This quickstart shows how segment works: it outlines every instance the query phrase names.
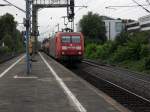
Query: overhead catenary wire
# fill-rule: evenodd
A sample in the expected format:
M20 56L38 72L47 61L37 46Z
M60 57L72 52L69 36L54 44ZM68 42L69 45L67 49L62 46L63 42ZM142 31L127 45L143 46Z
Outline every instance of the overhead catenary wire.
M137 2L136 0L132 0L132 1L142 8L147 12L150 13L150 11L142 5Z
M150 5L150 1L148 0L145 1Z
M26 13L26 11L17 6L10 2L6 0L2 0L6 2L11 6L12 6L25 13Z
M108 9L112 9L117 10L116 8L127 8L138 7L142 7L146 12L150 13L150 9L149 11L146 7L143 6L150 6L150 4L141 4L134 0L132 0L133 2L137 4L138 5L126 5L116 6L118 5L114 6L108 6L104 8ZM146 0L146 1L150 3L150 1L148 0Z
M118 8L122 7L126 7L124 8L129 7L139 7L139 5L127 5L129 6L125 5L121 5L123 6L108 6L104 8L115 8L119 7ZM150 6L150 4L145 4L147 5L141 5L144 6Z

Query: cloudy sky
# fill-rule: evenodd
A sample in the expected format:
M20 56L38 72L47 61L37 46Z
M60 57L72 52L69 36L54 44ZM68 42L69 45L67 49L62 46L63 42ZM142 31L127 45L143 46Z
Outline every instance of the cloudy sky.
M111 6L120 6L124 5L128 6L133 5L137 5L131 0L75 0L76 6L80 6L84 5L89 7L87 8L76 8L75 11L76 14L75 19L75 24L81 19L83 15L90 11L97 13L101 14L99 15L104 15L115 18L133 19L137 20L140 17L146 15L148 15L148 13L140 7L128 8L123 8L107 9L104 7ZM63 20L61 17L66 15L66 9L64 8L60 8L56 9L52 8L54 9L43 9L39 10L38 15L38 22L40 27L39 28L41 34L43 38L49 33L54 30L54 31L57 29L55 25L59 23L62 28L63 26ZM22 23L23 19L25 16L25 14L17 9L13 7L0 7L0 15L2 15L6 13L7 12L13 14L17 22ZM7 0L14 4L22 8L23 9L25 9L25 0ZM141 4L145 5L149 4L145 1L147 0L135 0L137 1ZM24 29L22 25L19 25L18 28L22 30L23 29ZM0 4L6 3L2 0L0 0ZM150 6L144 6L147 8L150 10Z

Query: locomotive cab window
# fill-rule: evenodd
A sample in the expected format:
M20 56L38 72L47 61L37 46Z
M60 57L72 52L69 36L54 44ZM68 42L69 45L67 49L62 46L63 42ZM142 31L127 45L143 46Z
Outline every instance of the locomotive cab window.
M80 36L72 36L72 43L80 43Z
M62 36L62 40L61 38L62 43L70 43L71 41L71 40L70 36Z

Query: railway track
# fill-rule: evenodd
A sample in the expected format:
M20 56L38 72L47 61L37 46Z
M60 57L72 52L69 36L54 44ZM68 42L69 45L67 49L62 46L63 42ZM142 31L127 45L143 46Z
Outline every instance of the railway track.
M72 69L72 71L76 73L76 74L80 76L99 89L107 94L111 97L113 98L121 104L126 107L130 110L134 112L150 112L150 99L148 99L134 92L122 87L122 86L116 84L110 81L98 76L98 75L91 71L93 70L88 70L92 72L88 72L87 70L82 69L83 65L81 64L82 66L79 65L80 69ZM85 60L83 62L84 66L89 66L96 67L102 69L106 71L109 71L115 73L119 73L111 68L103 66L96 63ZM135 78L135 79L140 81L144 81L144 83L149 83L149 82L142 79L138 79L138 78L132 76L129 78Z
M87 64L90 65L97 67L101 69L102 69L113 72L114 73L120 73L118 72L123 71L127 73L130 73L130 75L128 75L128 77L133 78L133 79L148 83L150 84L150 76L146 74L143 75L143 74L137 72L129 71L130 70L120 68L114 69L114 67L112 67L112 66L101 63L97 63L90 60L84 59L82 62ZM147 79L144 78L147 77Z
M10 60L18 56L18 54L14 55L9 55L1 56L0 59L0 64Z

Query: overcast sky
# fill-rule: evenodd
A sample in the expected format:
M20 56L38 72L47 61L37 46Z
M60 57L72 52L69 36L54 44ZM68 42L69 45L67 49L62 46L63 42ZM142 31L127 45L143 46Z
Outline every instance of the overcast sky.
M99 15L104 15L115 18L133 19L137 20L140 17L146 15L148 15L148 13L140 7L128 8L123 8L109 9L104 8L108 6L124 5L128 5L126 6L133 5L137 5L131 0L75 0L75 2L76 6L80 6L85 5L89 7L87 8L76 8L75 10L76 14L75 19L75 24L81 19L83 15L90 11L97 13L101 14ZM56 30L56 26L55 25L59 23L63 28L63 19L61 19L61 17L66 15L66 9L64 8L56 9L41 9L38 13L38 17L39 29L43 36L43 38L45 38L44 36L48 34L50 31L55 30ZM25 18L25 14L18 10L13 7L0 7L0 15L2 15L6 13L7 12L13 14L17 22L22 23L23 19L24 16ZM7 0L15 4L23 9L25 9L25 0ZM147 0L135 0L141 4L149 4L145 1ZM19 29L23 29L23 26L21 25L18 26ZM6 3L2 0L0 0L0 4ZM150 6L146 6L146 9L147 7L150 11ZM51 18L52 16L52 20Z

